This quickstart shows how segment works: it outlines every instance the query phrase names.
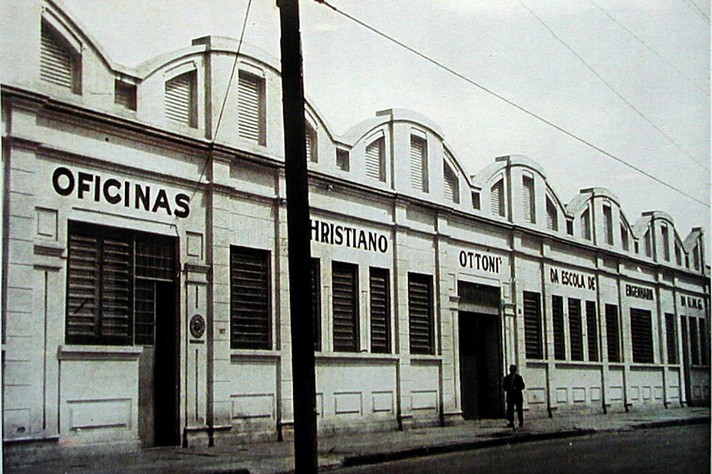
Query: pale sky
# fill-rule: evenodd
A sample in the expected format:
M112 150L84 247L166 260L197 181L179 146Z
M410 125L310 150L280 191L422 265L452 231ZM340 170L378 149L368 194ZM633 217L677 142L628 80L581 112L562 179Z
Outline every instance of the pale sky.
M487 88L710 205L710 6L701 0L330 0L331 4L442 63ZM312 0L300 0L306 95L337 135L385 108L408 108L426 116L440 125L466 171L474 175L500 155L522 154L540 163L563 202L570 202L582 187L603 186L618 195L628 218L634 222L643 211L658 210L670 213L683 240L693 226L703 226L709 238L710 209L628 168L378 36ZM63 0L69 11L117 63L132 67L156 55L190 46L191 39L210 34L239 38L248 0ZM253 0L244 40L279 58L279 15L275 0Z

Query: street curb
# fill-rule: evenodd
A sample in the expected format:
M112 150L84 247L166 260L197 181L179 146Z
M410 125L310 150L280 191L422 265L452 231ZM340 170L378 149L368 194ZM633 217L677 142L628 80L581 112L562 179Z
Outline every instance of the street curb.
M632 429L647 429L710 423L710 417L697 417L687 419L646 422L608 430L604 429L577 429L547 433L519 434L508 437L433 446L424 446L386 453L380 453L346 456L339 467L348 467L377 464L417 457L429 456L457 452L530 442L577 437L607 432L617 432ZM336 465L326 469L336 469Z

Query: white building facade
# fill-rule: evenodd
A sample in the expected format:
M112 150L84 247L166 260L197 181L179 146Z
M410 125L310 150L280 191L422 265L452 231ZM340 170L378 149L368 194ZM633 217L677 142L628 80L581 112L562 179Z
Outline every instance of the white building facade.
M278 63L260 51L234 41L217 37L197 38L189 48L158 57L132 70L116 64L56 1L6 1L15 23L2 54L3 230L2 285L3 423L5 444L42 441L62 445L183 446L290 437L293 420L281 91ZM311 104L307 104L307 144L309 164L318 421L320 432L386 430L503 416L501 380L509 364L517 364L526 381L525 408L533 415L550 416L573 410L620 412L643 407L709 404L709 287L703 232L696 227L683 241L668 214L655 210L629 222L616 195L603 188L589 188L564 205L539 165L524 156L502 156L474 176L468 176L436 123L407 110L386 110L337 137ZM228 81L236 61L235 81Z

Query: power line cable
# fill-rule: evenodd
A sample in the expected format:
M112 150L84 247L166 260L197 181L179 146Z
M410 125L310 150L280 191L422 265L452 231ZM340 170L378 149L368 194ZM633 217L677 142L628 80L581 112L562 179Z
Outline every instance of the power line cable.
M592 4L611 20L635 39L657 57L664 62L697 89L709 96L709 90L699 86L696 82L673 64L665 58L643 40L640 36L636 34L620 22L602 7L594 0L589 0Z
M560 43L568 50L595 76L612 92L635 112L639 116L661 134L666 140L672 144L693 161L709 172L709 167L686 151L671 137L651 120L629 100L619 92L580 55L570 46L538 15L522 0L518 0L521 5Z
M695 0L686 0L686 2L690 5L697 15L701 17L705 22L709 24L710 20L710 18L694 1Z
M229 94L231 85L233 81L243 41L252 1L253 0L248 0L241 31L240 37L230 75L216 125L210 144L211 148L215 145L222 120L225 108ZM201 183L210 160L206 159L202 169L195 188L191 196L191 202L194 197Z
M711 207L708 203L704 202L632 164L565 129L540 115L525 108L473 80L436 60L390 36L330 4L327 0L313 0L324 5L340 15L356 23L362 27L403 48L441 69L457 77L504 102L522 112L548 125L575 140L591 148L629 168L634 170L656 182L706 207Z

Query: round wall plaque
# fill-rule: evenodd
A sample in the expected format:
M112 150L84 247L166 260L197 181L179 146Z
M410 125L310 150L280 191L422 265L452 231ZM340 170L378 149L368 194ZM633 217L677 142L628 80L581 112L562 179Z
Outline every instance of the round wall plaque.
M206 324L205 320L203 316L199 314L192 315L190 322L190 327L191 335L195 338L201 338L204 333L206 328Z

